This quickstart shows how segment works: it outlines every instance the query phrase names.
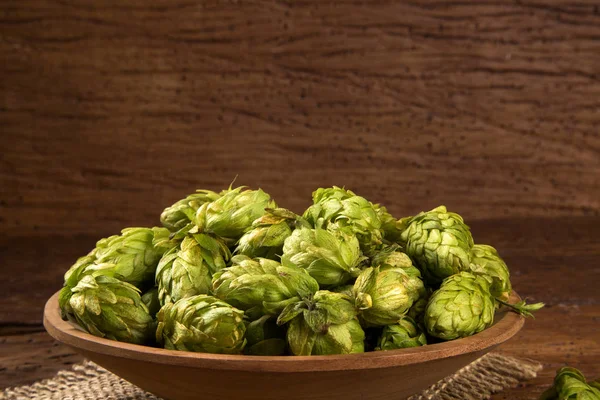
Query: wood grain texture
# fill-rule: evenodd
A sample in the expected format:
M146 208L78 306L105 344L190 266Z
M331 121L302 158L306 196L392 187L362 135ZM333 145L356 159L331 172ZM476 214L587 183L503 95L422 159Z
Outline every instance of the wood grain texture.
M266 189L283 205L300 212L309 203L311 191L320 186L344 185L404 216L444 203L470 219L514 216L598 215L600 211L600 10L596 1L539 0L462 2L338 1L204 1L165 0L141 1L8 0L0 11L0 211L1 235L116 232L124 226L156 224L161 209L196 188L224 188L239 174L238 183Z

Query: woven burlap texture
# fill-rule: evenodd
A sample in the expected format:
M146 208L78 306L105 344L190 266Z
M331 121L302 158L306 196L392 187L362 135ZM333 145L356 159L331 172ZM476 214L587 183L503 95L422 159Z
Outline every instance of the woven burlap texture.
M30 385L6 389L0 395L1 400L95 400L99 399L118 400L159 400L161 399L142 390L95 364L89 361L74 366L68 370L61 371L53 378L45 380ZM413 396L408 400L473 400L488 399L493 394L514 386L523 381L534 378L542 367L539 363L529 360L523 360L495 353L491 353L482 357L460 370L455 374L446 378L419 394Z

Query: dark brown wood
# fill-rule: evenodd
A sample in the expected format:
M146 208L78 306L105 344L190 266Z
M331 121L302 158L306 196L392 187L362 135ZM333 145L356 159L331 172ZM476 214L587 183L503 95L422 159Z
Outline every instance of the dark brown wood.
M29 384L35 381L51 377L60 370L69 368L72 364L82 361L83 357L70 348L57 342L45 332L29 333L5 335L0 336L0 389L25 384Z
M303 1L130 1L98 0L91 2L36 0L4 1L0 18L0 219L3 235L115 232L125 226L155 224L162 208L197 188L224 188L239 174L238 183L266 189L284 206L299 211L308 205L311 191L320 186L344 185L388 206L397 215L411 214L444 203L471 219L511 216L597 215L600 209L600 112L600 14L596 0L555 0L503 2Z

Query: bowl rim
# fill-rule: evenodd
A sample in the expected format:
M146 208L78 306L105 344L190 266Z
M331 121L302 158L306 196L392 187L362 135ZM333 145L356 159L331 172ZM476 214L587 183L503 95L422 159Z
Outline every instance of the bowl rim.
M75 324L62 319L58 303L58 291L47 301L44 310L44 327L53 338L85 354L96 353L103 355L160 364L224 370L279 372L297 372L330 371L375 369L402 366L489 350L513 337L524 326L524 317L504 309L497 311L495 324L481 332L469 337L413 348L342 355L308 356L265 356L229 355L178 351L120 342L94 336L84 331ZM521 298L513 290L509 301L517 301Z

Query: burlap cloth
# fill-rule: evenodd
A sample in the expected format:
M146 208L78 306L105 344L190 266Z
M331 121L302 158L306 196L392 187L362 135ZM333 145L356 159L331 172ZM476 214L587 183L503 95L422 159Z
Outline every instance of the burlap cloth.
M119 400L160 400L159 398L142 390L93 363L88 361L74 366L68 370L61 371L53 378L38 382L31 385L9 388L0 393L0 400L73 400L77 399L92 400L100 399ZM488 399L492 394L497 393L507 388L514 387L520 382L533 378L542 367L539 363L529 360L518 359L495 353L489 353L460 370L455 374L446 378L419 394L413 396L408 400L473 400Z

